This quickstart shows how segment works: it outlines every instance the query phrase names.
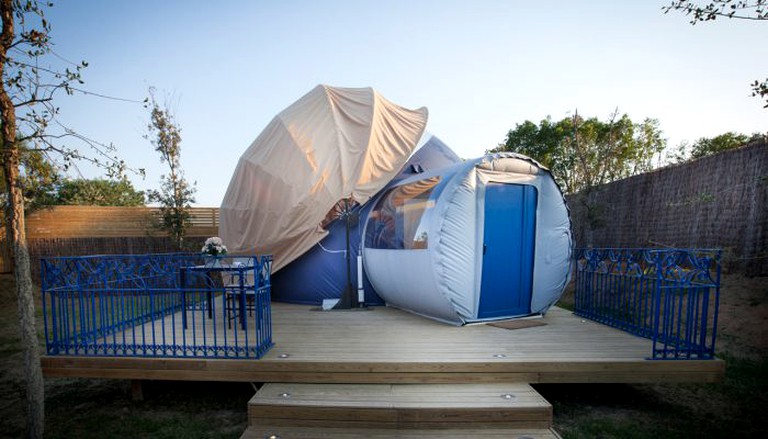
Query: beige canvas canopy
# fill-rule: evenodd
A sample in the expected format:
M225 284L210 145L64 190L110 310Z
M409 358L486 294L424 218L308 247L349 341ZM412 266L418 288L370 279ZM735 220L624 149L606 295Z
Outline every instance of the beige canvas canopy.
M342 199L351 198L362 205L394 177L409 157L423 133L427 119L427 108L409 110L392 103L371 88L338 88L319 85L275 117L240 158L222 203L220 211L220 235L230 252L274 254L273 272L301 255L328 234L320 225L330 210Z

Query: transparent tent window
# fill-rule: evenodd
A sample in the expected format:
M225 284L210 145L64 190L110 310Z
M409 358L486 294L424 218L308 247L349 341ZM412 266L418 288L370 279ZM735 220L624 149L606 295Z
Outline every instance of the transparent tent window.
M431 198L433 190L440 183L441 177L432 177L392 188L379 200L369 216L366 232L365 243L366 248L383 249L398 249L403 250L424 249L428 247L428 231L426 218L435 204L435 200Z

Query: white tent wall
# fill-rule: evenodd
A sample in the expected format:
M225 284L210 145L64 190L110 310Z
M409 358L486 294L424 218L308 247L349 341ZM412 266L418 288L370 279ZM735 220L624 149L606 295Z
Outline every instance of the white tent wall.
M543 178L538 180L539 202L537 209L537 244L534 263L533 293L530 310L534 313L543 313L559 300L566 286L570 280L573 254L573 244L570 217L560 189L552 178Z
M439 271L437 293L446 301L452 304L462 324L466 318L475 314L477 300L479 296L479 273L476 267L481 258L478 258L478 245L482 248L482 242L478 243L476 237L477 222L476 201L476 183L474 163L464 162L446 184L435 209L436 213L432 218L431 230L437 239L429 248L433 261L434 270Z
M437 278L430 250L424 249L410 250L374 249L364 248L364 262L369 280L376 290L386 292L381 295L389 306L401 309L447 323L460 326L463 322L450 302L441 294L436 282Z

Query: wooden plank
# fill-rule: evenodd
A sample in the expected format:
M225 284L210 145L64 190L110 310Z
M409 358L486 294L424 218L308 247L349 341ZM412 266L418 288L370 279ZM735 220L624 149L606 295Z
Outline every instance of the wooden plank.
M515 427L520 428L547 428L551 426L553 407L528 385L519 383L410 385L406 384L379 385L318 384L274 383L263 386L249 403L249 420L252 425L273 425L319 427L414 428L448 428L460 425L465 428Z
M382 439L390 439L394 437L405 439L465 439L469 437L477 439L560 439L559 435L552 429L527 429L495 428L478 430L457 428L447 429L409 429L397 430L394 434L392 429L348 428L322 428L287 426L249 426L240 439L290 438L295 439L357 439L361 438Z
M170 380L250 382L280 382L317 383L406 383L410 384L425 383L490 383L500 381L527 382L539 382L533 375L524 374L448 373L395 373L391 374L369 373L345 374L325 374L229 371L219 371L215 373L207 371L141 369L79 368L57 368L44 366L44 373L46 377L71 377L121 379Z
M46 377L69 377L126 379L169 380L248 382L344 383L473 383L514 382L537 383L688 383L692 382L713 383L722 381L723 373L687 373L683 371L673 374L628 373L618 374L584 371L577 373L527 374L479 373L379 373L373 372L351 373L306 373L243 371L232 370L226 371L152 369L153 359L148 359L148 367L136 369L58 367L44 364L43 369Z
M252 373L314 373L321 375L332 373L339 374L372 373L392 374L399 373L474 373L548 375L589 373L594 374L650 373L663 374L687 373L698 374L719 373L723 371L724 364L723 360L688 361L679 361L673 362L643 360L614 362L610 361L574 362L562 360L531 362L508 361L503 363L460 362L447 364L443 363L397 362L382 363L358 362L301 362L281 361L267 358L262 360L231 360L168 358L132 358L43 356L42 363L44 367L52 369L76 368L81 369L144 369L178 371L189 370L213 373L232 371L240 371Z
M545 407L550 406L538 393L527 384L519 383L441 384L422 385L418 384L400 385L378 384L361 385L343 384L318 384L270 383L263 386L250 402L251 406L276 405L317 406L331 405L340 407L351 406L359 406L360 402L365 402L367 407L468 408L482 408L537 407ZM503 398L499 395L513 395L511 399ZM286 394L291 396L285 399Z

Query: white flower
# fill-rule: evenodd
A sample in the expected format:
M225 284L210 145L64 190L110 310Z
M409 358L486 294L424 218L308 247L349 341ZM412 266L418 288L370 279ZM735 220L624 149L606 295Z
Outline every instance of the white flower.
M201 251L204 254L215 256L222 255L227 253L227 249L220 237L212 237L207 239Z

